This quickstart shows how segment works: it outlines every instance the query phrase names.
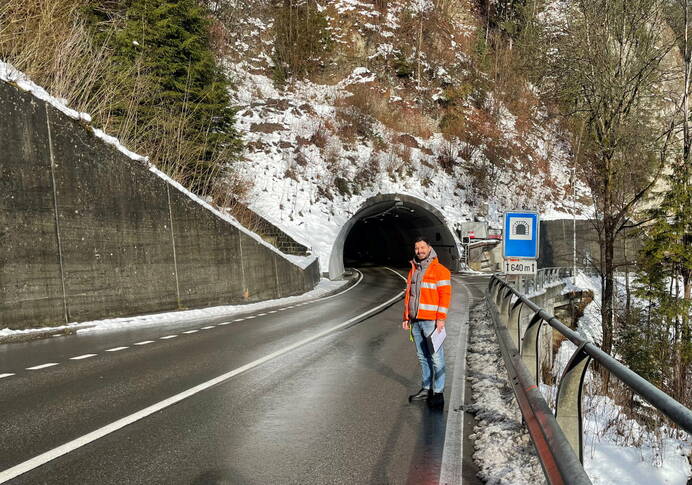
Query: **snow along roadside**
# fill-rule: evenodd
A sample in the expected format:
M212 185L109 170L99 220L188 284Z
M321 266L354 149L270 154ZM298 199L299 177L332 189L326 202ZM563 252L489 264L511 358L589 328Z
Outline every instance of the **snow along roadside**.
M49 332L84 332L140 328L150 326L174 325L198 319L207 319L213 317L230 317L242 313L252 312L279 305L288 305L318 298L337 291L349 283L349 280L333 281L323 278L313 290L300 295L248 304L219 306L185 311L177 311L139 316L115 318L83 322L76 322L61 326L14 330L8 328L0 329L0 344L10 341L28 339Z
M471 385L471 405L468 410L475 415L476 423L471 438L474 442L475 450L473 457L479 469L478 475L488 485L500 484L533 485L545 483L545 479L527 430L522 424L520 411L515 399L502 358L494 329L485 305L481 303L471 310L469 342L467 357L467 375Z

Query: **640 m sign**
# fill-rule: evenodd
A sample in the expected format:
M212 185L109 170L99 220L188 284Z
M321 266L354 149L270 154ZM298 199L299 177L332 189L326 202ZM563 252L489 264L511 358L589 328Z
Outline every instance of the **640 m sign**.
M526 274L535 274L537 264L536 260L513 260L509 259L504 262L506 274L513 274L517 275Z

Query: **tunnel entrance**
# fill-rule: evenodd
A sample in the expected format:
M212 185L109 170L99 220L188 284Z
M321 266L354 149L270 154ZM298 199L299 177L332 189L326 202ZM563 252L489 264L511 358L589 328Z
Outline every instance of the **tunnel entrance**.
M345 267L355 267L367 265L384 265L394 267L408 267L408 262L413 256L413 244L416 236L420 235L428 238L439 257L441 263L453 271L458 269L459 255L457 243L451 231L446 224L441 213L431 205L424 201L411 196L396 194L374 196L367 200L360 209L344 226L340 232L331 255L329 273L330 278L338 278L343 272Z

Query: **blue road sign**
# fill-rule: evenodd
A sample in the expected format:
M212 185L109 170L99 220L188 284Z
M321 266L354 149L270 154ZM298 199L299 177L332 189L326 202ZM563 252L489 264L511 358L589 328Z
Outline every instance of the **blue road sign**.
M539 252L539 215L535 212L529 212L507 211L504 216L503 258L537 259Z

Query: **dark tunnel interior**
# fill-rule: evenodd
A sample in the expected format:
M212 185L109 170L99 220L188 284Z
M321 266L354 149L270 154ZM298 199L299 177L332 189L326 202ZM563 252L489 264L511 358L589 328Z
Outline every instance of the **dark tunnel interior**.
M358 214L358 218L346 237L343 255L345 267L356 267L372 265L406 268L413 256L413 246L418 235L428 238L443 264L452 265L457 254L454 240L449 231L435 215L422 207L399 201L387 201L369 207Z

